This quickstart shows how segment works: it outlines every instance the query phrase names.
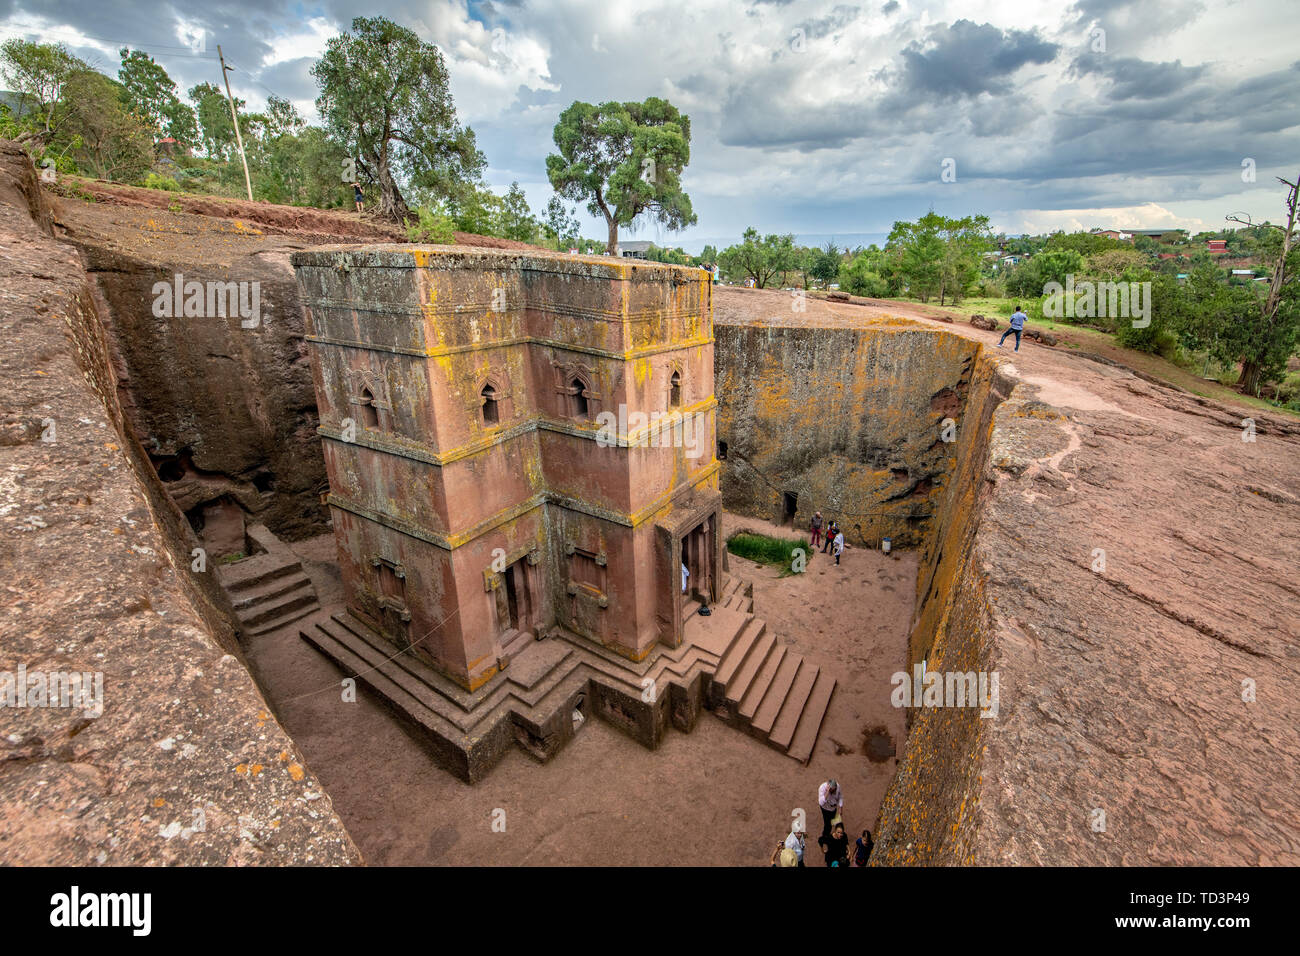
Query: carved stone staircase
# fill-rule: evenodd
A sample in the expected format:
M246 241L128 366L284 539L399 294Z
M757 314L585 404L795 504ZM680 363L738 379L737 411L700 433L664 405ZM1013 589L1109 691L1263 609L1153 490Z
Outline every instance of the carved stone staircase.
M246 636L258 636L287 626L320 610L315 590L296 555L263 526L254 524L247 529L247 536L263 548L264 552L218 568L218 578L234 609L242 632Z
M732 578L724 589L721 599L710 617L691 616L685 629L690 645L707 648L718 656L709 693L715 715L805 764L810 759L837 682L824 669L779 641L762 620L752 615L752 587Z
M380 635L345 611L330 615L321 612L300 625L300 635L348 673L378 692L399 716L414 724L445 764L469 781L479 779L510 745L518 745L538 759L547 760L574 734L574 710L584 710L587 691L604 701L700 700L701 692L722 719L802 762L809 760L836 683L827 673L778 642L752 614L752 586L733 578L725 582L720 600L706 617L698 614L698 601L687 609L683 646L659 649L643 662L632 662L610 650L557 629L541 641L508 634L502 650L508 666L484 687L470 693L409 653L400 653ZM629 721L652 720L648 704L641 715L628 715ZM674 724L694 726L689 714Z

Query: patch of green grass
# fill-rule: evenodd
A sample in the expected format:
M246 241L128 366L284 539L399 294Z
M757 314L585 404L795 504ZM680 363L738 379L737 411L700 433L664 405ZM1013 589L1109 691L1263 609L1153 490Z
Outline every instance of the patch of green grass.
M780 568L783 575L793 574L794 549L803 549L806 562L811 546L807 539L778 538L754 533L735 533L727 541L727 548L732 554L764 564Z

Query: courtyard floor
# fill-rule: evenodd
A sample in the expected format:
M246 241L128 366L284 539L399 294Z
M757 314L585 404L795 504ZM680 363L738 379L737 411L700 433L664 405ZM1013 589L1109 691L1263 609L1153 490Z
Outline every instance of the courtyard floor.
M782 640L828 668L839 681L813 757L807 767L704 713L692 734L669 730L659 750L650 751L607 724L590 719L571 743L546 765L514 749L476 786L463 783L439 767L378 702L363 690L355 704L341 701L338 669L289 628L255 639L247 653L254 672L279 717L328 791L342 820L369 863L379 865L766 865L774 846L786 835L794 810L803 809L811 832L806 863L819 866L817 788L829 775L839 779L845 792L845 821L851 832L871 826L896 762L876 745L867 757L867 732L880 728L900 751L904 740L903 713L889 705L889 675L903 667L917 563L913 553L895 557L850 549L837 569L826 555L815 555L804 574L781 578L777 572L731 555L731 573L754 581L754 610ZM342 606L342 594L331 535L294 544L325 608ZM724 534L742 526L773 533L763 522L727 515Z

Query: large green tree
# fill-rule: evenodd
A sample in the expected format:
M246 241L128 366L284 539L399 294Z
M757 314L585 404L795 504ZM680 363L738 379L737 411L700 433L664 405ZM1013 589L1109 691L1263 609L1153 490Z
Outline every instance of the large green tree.
M546 158L547 173L552 187L566 200L586 202L589 213L605 217L608 231L607 253L617 256L619 227L630 226L645 212L672 231L697 222L688 194L682 190L681 173L689 161L690 120L667 101L653 96L642 102L607 102L598 106L576 101L562 113L552 135L559 152Z
M1269 228L1255 244L1262 259L1270 263L1272 272L1266 293L1258 297L1258 308L1251 321L1244 323L1238 332L1242 370L1238 385L1243 392L1257 396L1262 382L1279 378L1284 372L1288 361L1295 351L1300 334L1300 250L1296 243L1297 213L1300 202L1300 175L1295 182L1277 178L1287 188L1284 225L1262 224ZM1236 217L1228 218L1255 227L1253 222Z
M142 51L122 48L118 78L125 90L127 105L137 113L143 122L159 136L169 136L186 146L197 146L199 139L194 110L178 98L176 85L163 67Z
M383 17L353 19L350 32L329 40L326 52L311 70L322 92L315 104L329 131L356 155L361 169L380 189L379 215L394 221L403 221L409 212L398 181L403 178L440 196L451 197L457 188L477 179L486 163L471 129L460 126L448 86L448 75L441 52L409 30Z
M76 72L68 79L59 118L60 138L67 138L72 157L79 167L97 178L132 182L148 171L154 160L154 132L146 126L134 111L126 108L122 86L97 71L86 69Z
M742 243L727 248L718 254L718 264L723 272L733 278L743 277L753 279L757 288L765 288L771 281L797 265L793 234L760 236L756 228L750 226L744 233Z
M30 118L27 128L19 137L20 141L32 141L41 147L52 138L56 131L56 123L69 79L76 73L88 68L86 64L68 52L62 44L42 44L14 38L0 44L0 78L10 91L18 94L18 113L21 118Z
M194 102L200 141L204 150L211 159L228 160L237 144L230 107L224 91L214 83L204 82L193 86L188 92L189 99ZM238 111L242 112L246 104L244 100L235 96L234 101Z

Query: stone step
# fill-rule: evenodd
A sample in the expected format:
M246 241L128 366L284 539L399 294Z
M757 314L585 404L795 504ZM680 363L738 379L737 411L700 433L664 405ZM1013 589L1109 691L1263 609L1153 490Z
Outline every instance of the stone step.
M776 635L767 629L763 622L761 632L748 653L743 664L738 668L734 676L725 686L725 696L728 701L735 704L741 701L759 673L776 643Z
M230 594L254 587L265 581L302 571L300 561L287 559L277 554L259 554L228 565L222 566L219 571L219 580L224 589Z
M237 591L230 595L232 605L237 612L281 596L304 585L311 586L310 580L299 566L296 573L267 579L261 579L252 586Z
M801 716L787 752L791 757L805 764L809 761L830 703L837 682L824 670L820 670Z
M313 594L310 602L298 606L288 610L276 617L262 621L257 624L245 627L245 635L252 637L259 636L287 626L319 611L320 607Z
M419 693L414 693L409 681L394 677L391 672L381 667L383 656L377 659L370 651L369 645L358 641L350 629L342 627L335 618L328 618L300 631L302 637L333 660L347 674L372 687L427 729L445 737L461 735L460 728L426 705Z
M738 712L741 717L752 722L759 705L773 681L786 655L786 645L776 642L772 647L756 677L750 684L739 704Z
M765 622L749 617L738 635L734 639L721 659L714 677L714 682L726 688L736 673L744 663L755 643L766 630Z
M242 625L246 627L260 626L293 610L308 605L317 605L317 598L309 580L305 580L295 588L278 596L259 602L236 613Z
M821 668L802 658L798 671L769 735L769 741L780 750L788 751L799 721Z
M751 726L762 735L768 736L789 692L801 663L802 658L797 654L787 651L783 658L771 683L764 695L753 716Z

